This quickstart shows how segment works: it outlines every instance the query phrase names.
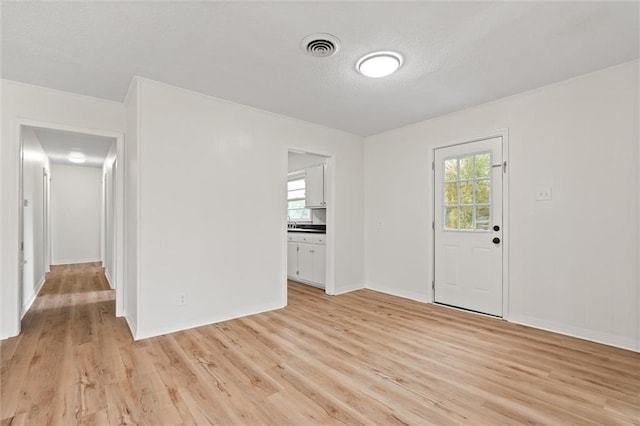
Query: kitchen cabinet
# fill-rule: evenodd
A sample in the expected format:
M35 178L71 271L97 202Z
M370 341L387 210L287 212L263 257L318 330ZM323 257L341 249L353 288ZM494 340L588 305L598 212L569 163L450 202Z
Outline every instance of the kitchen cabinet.
M325 177L326 165L318 165L307 168L305 172L305 208L326 208L325 193Z
M288 253L287 274L289 279L322 288L325 288L326 276L326 235L322 234L306 234L288 233Z
M288 234L287 251L287 277L294 277L297 275L298 253L298 246L297 237L293 238L292 234Z

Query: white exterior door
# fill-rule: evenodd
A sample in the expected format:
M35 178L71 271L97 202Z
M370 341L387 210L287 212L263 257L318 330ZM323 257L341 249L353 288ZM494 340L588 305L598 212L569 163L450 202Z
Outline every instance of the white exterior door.
M503 258L503 218L502 193L503 175L502 136L444 148L436 149L434 159L434 212L435 263L434 298L435 302L502 317L503 295L502 269Z

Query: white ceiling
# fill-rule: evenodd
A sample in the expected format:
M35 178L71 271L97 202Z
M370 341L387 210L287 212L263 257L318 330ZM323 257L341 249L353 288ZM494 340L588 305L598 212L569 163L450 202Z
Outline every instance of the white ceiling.
M58 130L32 127L44 150L52 163L57 163L71 165L78 165L69 161L68 157L71 152L83 153L87 161L79 165L93 167L102 167L111 146L115 139L111 138Z
M3 2L2 7L2 77L122 102L134 74L237 102L362 135L373 134L639 58L639 2L364 2L137 2ZM398 73L384 79L369 79L356 73L355 64L362 55L377 50L397 50L406 60ZM306 35L317 32L331 33L342 41L340 52L329 58L308 57L298 45Z

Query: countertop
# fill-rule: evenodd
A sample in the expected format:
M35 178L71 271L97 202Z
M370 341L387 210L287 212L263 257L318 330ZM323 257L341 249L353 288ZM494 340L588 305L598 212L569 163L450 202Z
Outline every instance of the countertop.
M318 229L314 229L294 228L289 228L288 227L287 232L304 233L322 234L326 234L326 230Z

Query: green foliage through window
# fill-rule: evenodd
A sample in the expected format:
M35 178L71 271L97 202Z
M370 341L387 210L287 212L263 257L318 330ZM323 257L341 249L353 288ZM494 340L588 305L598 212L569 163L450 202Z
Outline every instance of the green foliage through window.
M484 152L460 157L445 159L444 164L444 227L448 230L469 230L484 231L489 230L490 225L491 197L491 152Z

